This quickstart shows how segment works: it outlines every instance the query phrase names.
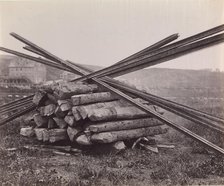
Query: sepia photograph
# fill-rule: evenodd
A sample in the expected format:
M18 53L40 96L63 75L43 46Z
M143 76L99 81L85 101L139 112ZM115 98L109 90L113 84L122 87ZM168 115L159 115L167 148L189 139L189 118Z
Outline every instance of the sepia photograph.
M224 185L224 0L54 0L0 0L0 170L0 185L5 186L123 186Z

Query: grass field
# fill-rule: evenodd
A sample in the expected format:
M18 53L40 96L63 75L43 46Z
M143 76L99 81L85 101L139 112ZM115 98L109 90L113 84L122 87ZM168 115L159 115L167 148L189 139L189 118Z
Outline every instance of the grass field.
M84 151L83 153L69 156L56 155L50 152L24 149L24 145L38 145L39 141L22 137L19 134L20 127L26 125L23 117L5 126L1 127L0 132L1 141L0 142L0 185L19 185L23 186L38 185L103 185L107 186L114 185L131 185L135 186L150 185L206 185L210 184L215 185L224 185L224 158L210 150L205 148L198 143L172 129L171 128L168 133L158 140L162 143L171 143L175 145L175 149L160 149L158 154L139 149L128 149L117 154L105 152L99 147L91 151L90 149ZM160 92L166 91L166 96L173 100L199 109L218 116L224 116L224 95L220 95L221 90L217 88L213 94L209 94L207 89L201 87L199 91L195 89L188 89L189 94L181 90L173 96L174 89L156 90ZM164 113L166 117L175 122L185 126L209 140L223 147L224 147L224 141L222 136L210 130L168 113ZM10 152L9 148L17 148Z

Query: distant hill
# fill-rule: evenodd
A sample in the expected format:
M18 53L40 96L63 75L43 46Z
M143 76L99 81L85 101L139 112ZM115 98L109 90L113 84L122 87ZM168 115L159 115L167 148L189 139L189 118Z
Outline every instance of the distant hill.
M224 98L224 72L214 72L206 70L187 70L173 69L152 68L148 69L145 69L128 74L124 76L118 78L129 82L131 84L136 85L137 89L145 90L150 93L164 97L169 97L178 98L183 97L187 98L194 97L201 97L220 98Z
M214 72L207 70L188 70L176 69L156 68L152 68L148 69L145 69L121 76L120 78L129 80L136 84L147 85L147 87L155 88L158 87L169 88L173 87L186 88L190 87L194 88L198 88L202 87L206 88L219 87L223 87L224 89L224 72Z

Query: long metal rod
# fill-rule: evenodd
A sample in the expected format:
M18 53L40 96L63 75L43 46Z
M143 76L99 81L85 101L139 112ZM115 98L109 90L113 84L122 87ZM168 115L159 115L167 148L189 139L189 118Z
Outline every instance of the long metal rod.
M1 126L9 122L9 121L13 121L12 120L21 116L35 109L37 107L33 104L29 105L28 107L17 112L5 119L0 121L0 126Z
M7 106L0 109L0 112L4 111L4 110L12 108L19 105L27 102L31 102L32 100L32 98L25 100L20 101L22 102L17 102L13 104Z
M64 65L64 67L66 67L70 69L72 69L70 70L74 73L80 74L78 75L82 75L86 72L81 69L75 66L64 60L63 60L47 51L44 49L40 47L28 40L15 33L10 33L10 35L22 42L31 47L39 52L43 53L44 55L49 57L49 59L54 59L54 61Z
M207 39L209 40L202 40L197 43L189 44L192 46L187 45L182 48L177 48L178 52L177 52L172 55L171 53L162 58L162 57L156 60L152 61L142 61L138 63L140 64L133 64L126 67L122 70L120 70L120 69L113 73L111 72L110 76L112 77L116 77L129 73L142 69L148 67L163 63L164 62L166 62L188 54L191 53L196 52L200 50L220 44L224 42L224 34L223 34L219 37L220 36L215 36L212 38ZM190 49L187 49L188 47ZM185 47L186 49L184 49Z
M32 95L30 95L24 98L22 98L18 100L13 101L2 105L0 105L0 109L5 108L9 106L11 106L15 104L16 103L18 103L22 101L32 99L34 95L33 93Z
M20 109L22 106L25 106L32 103L32 100L27 100L29 101L23 102L21 103L11 107L9 107L5 109L0 111L0 115L5 114L14 110Z
M43 57L47 59L48 57L50 59L48 56L44 55L40 52L36 50L29 46L25 46L22 48L30 52L34 53ZM56 64L53 60L52 62Z
M64 68L63 69L60 65L52 63L53 62L43 59L34 57L23 53L19 52L9 49L2 47L0 47L0 50L5 52L8 53L25 58L30 60L35 61L42 64L50 66L56 68L63 70ZM67 70L70 71L71 73L71 70Z
M172 104L168 102L164 101L161 101L161 100L154 97L154 98L147 93L145 93L134 88L129 87L122 83L116 83L109 80L102 80L105 82L123 91L128 92L147 101L171 112L178 115L183 117L184 118L194 122L198 124L204 125L219 132L220 132L224 133L224 126L221 126L215 123L213 123L203 118L192 112L186 112L186 110L181 107L181 108L176 106L176 104Z
M116 85L120 87L125 87L127 91L127 88L135 93L144 93L148 98L155 99L159 101L164 104L168 105L168 104L177 108L185 111L189 113L193 113L193 114L201 116L202 118L206 118L210 120L224 124L224 119L216 116L214 116L208 113L204 112L201 111L190 107L173 101L168 100L158 96L151 94L147 92L147 93L141 91L132 86L125 84L117 80L115 80L111 78L106 77L102 79L114 85Z
M129 61L124 64L115 64L111 66L92 73L87 76L81 77L83 78L79 78L76 80L85 80L94 77L98 77L101 75L109 75L105 73L112 71L110 70L117 70L124 67L124 65L128 65L145 59L152 58L153 56L157 56L161 54L162 53L167 52L176 48L181 47L188 44L204 38L215 34L224 30L224 25L219 25L221 26L216 27L200 33L184 39L176 42L172 44L166 46L154 51L143 57L142 57L132 60Z
M171 42L175 40L179 37L179 34L175 33L177 34L173 34L154 44L144 49L139 51L140 52L135 53L132 55L116 63L116 64L123 63L125 62L136 58L147 54L149 52L151 52Z
M100 70L100 73L91 73L94 75L90 75L75 79L73 82L79 81L86 80L93 77L97 77L98 78L104 76L118 77L119 76L128 73L151 66L165 62L190 53L195 52L204 48L206 48L220 43L223 42L224 36L224 34L220 34L215 36L198 41L181 47L164 52L154 56L136 61L132 63L126 63L120 64L115 67L107 68L103 68L106 70Z

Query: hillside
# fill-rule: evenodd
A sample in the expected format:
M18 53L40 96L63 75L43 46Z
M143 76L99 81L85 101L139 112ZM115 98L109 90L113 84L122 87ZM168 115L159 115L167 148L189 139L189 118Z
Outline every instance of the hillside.
M214 72L206 70L189 70L171 69L153 68L149 68L151 69L146 69L128 74L119 78L127 81L132 84L136 85L139 89L143 89L154 94L159 95L165 97L202 97L204 96L212 98L220 97L224 97L224 72Z

